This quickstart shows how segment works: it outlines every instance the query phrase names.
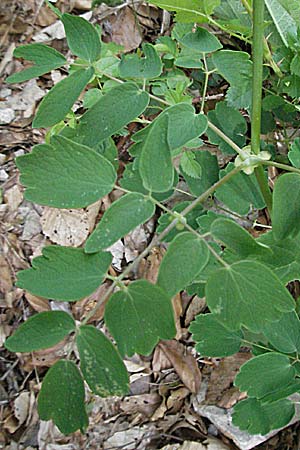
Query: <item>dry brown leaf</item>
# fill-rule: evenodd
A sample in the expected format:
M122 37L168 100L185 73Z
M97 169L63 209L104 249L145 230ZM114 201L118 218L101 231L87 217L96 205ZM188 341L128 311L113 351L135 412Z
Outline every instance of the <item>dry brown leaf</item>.
M151 417L161 402L161 397L156 393L149 393L151 394L135 395L131 396L124 399L121 403L121 408L125 413L130 414L141 414L145 417Z
M152 249L149 256L141 261L138 268L138 278L148 279L147 280L154 284L156 283L160 264L163 258L165 251L162 247L157 246Z
M139 47L142 41L143 37L136 19L136 16L129 6L124 8L116 15L110 17L108 26L104 21L104 29L109 30L110 37L112 41L120 45L124 46L126 53Z
M75 0L74 8L78 9L79 10L86 11L90 11L92 7L92 0Z
M166 405L168 410L172 410L173 413L180 411L186 397L189 395L190 391L185 387L180 387L179 389L173 390L172 390L170 395L167 400Z
M158 346L162 349L172 364L176 372L183 383L191 392L196 393L199 391L201 382L201 373L196 360L184 345L175 340L164 340L159 342Z
M48 300L42 297L39 297L32 294L26 291L25 293L25 297L28 302L33 309L38 312L42 312L51 310L50 305Z
M4 200L6 204L7 204L10 211L16 211L18 207L21 203L23 199L23 195L20 188L16 183L15 185L5 191L4 196Z
M158 373L162 372L164 370L172 368L172 364L168 358L163 350L160 346L156 346L154 352L152 360L152 366L153 372Z
M180 444L170 445L165 446L160 450L229 450L229 447L227 446L220 440L213 438L209 437L206 441L202 443L193 441L185 441L181 446Z
M151 219L144 224L140 225L124 237L125 253L125 258L128 263L136 259L136 258L147 246L150 237L153 231L154 227L154 221L155 220Z
M96 305L105 295L111 284L110 282L105 282L98 287L96 291L89 296L73 304L72 305L72 310L74 317L78 320L83 320L86 316ZM89 321L89 323L96 321L102 320L104 314L105 306L109 298L107 298L101 305Z
M53 365L57 361L66 355L74 344L67 338L61 342L50 348L37 351L30 353L32 354L26 353L21 354L20 358L22 365L23 370L28 372L32 371L36 367L49 367Z
M95 226L95 223L100 210L102 204L102 200L100 200L90 205L86 208L86 213L88 218L89 232L92 232Z
M232 384L238 371L242 364L243 364L251 358L251 353L240 352L236 354L222 359L218 363L214 368L209 379L208 384L206 396L206 403L214 405L218 404L219 401L221 401L227 390ZM228 403L229 399L226 396L226 402ZM232 394L236 395L235 393Z
M182 313L182 307L181 294L179 293L172 298L172 302L174 313L175 322L176 330L176 334L175 339L177 340L181 339L182 335L181 321L180 320Z
M1 275L0 280L0 293L4 295L11 291L13 284L11 270L9 265L5 257L1 255L0 256L0 271Z
M42 27L46 27L56 22L57 18L56 14L49 9L50 8L46 6L42 6L40 10L36 19L36 24Z
M186 326L187 328L197 315L204 311L206 307L206 303L205 298L201 298L196 295L191 301L187 309L185 317L185 328Z
M29 413L30 407L30 399L31 397L30 392L24 391L17 397L14 403L14 410L15 416L18 421L18 425L21 426L27 419Z
M43 232L51 241L60 245L78 247L86 240L89 233L89 222L87 213L82 209L60 209L45 207L41 219L41 223Z

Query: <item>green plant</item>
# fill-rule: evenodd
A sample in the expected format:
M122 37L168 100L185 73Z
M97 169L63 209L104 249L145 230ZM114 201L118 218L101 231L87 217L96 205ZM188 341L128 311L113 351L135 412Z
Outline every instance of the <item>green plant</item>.
M45 144L35 146L31 153L17 158L22 183L26 186L25 197L30 201L57 208L84 208L116 189L124 194L109 207L82 249L50 245L32 263L32 268L18 272L18 286L40 296L61 301L76 301L94 292L106 277L113 281L105 296L78 326L67 313L54 311L37 314L21 325L5 344L8 351L27 352L50 347L71 334L80 356L80 371L71 356L53 365L45 376L38 400L39 415L45 420L52 419L64 434L84 429L88 423L84 400L84 379L94 394L102 396L127 394L130 385L122 357L136 353L149 355L160 339L171 339L176 335L171 298L186 287L190 293L204 292L210 313L198 315L190 328L200 355L224 357L236 353L242 345L252 349L253 358L243 365L235 381L236 386L248 393L248 398L237 404L233 418L235 424L251 433L264 433L288 423L296 411L289 395L300 391L300 323L296 310L296 302L286 287L289 282L300 279L299 199L300 195L299 140L291 141L286 133L285 140L289 148L288 158L277 153L274 142L260 141L261 119L265 134L280 124L283 132L298 119L297 91L299 82L297 26L300 14L298 3L281 0L227 0L154 0L155 4L176 12L178 21L170 37L162 36L155 45L144 44L141 54L116 56L122 51L113 44L102 43L97 29L83 19L66 14L61 15L70 49L77 58L70 66L70 74L51 89L42 101L33 122L33 127L50 127ZM116 279L107 274L112 258L107 248L153 216L156 209L162 213L155 237L143 252ZM18 47L14 55L35 62L34 66L8 78L7 82L21 82L66 64L65 57L41 43ZM123 281L154 246L164 241L170 243L161 264L156 285L144 280L136 280L126 285ZM267 207L272 218L272 230L255 239L232 218L246 215L251 207L259 210ZM133 121L146 126L133 135L129 153L133 160L117 180L118 155L112 136L126 133L126 125ZM193 31L191 22L208 22L247 44L252 43L253 55L239 50L225 50L214 34L199 26ZM215 109L204 114L208 86L217 84L222 77L230 84L225 100L218 103ZM177 188L178 175L185 179L193 200L178 204L171 210L164 204ZM95 327L86 324L107 298L104 321L116 344ZM221 171L216 157L202 147L200 136L204 135L232 160ZM290 173L280 175L271 194L264 168L273 166ZM80 116L69 113L73 104L88 84L90 88L84 96L85 112ZM202 97L196 114L190 87L202 88ZM223 205L218 214L210 213L206 200L215 198ZM251 118L251 145L247 141L247 122L238 109L247 110ZM277 20L277 8L283 8L287 23ZM262 79L268 80L266 91L262 102ZM221 214L223 210L232 212L231 219ZM172 161L181 160L177 169ZM296 23L289 13L292 8Z

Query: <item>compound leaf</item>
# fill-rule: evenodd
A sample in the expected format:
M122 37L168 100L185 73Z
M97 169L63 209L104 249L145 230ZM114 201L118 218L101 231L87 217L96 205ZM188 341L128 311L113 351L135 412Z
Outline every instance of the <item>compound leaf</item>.
M274 207L272 217L272 228L275 239L280 240L284 239L290 236L293 237L299 233L300 229L299 225L300 219L300 208L299 204L300 200L300 175L296 173L287 173L278 178L275 184L273 195L273 199Z
M242 430L248 431L251 434L258 434L265 435L270 431L274 429L281 428L288 424L295 414L295 406L290 400L284 399L271 403L263 404L255 398L249 398L238 403L234 407L233 419L233 424L237 426Z
M40 204L58 208L80 208L94 203L112 190L117 176L114 168L110 162L105 158L91 149L61 136L54 136L51 141L51 145L43 144L35 146L31 153L20 157L16 160L17 166L21 172L21 181L27 187L25 195L26 199Z
M116 341L121 354L131 356L136 352L145 355L149 355L160 339L172 339L176 333L174 322L173 310L170 298L163 289L145 280L140 280L131 283L126 290L118 291L111 296L105 308L105 322Z
M43 249L43 255L33 259L32 264L32 268L23 270L18 273L18 279L17 286L27 290L35 295L51 299L65 301L73 301L78 300L94 292L101 283L111 263L112 258L110 253L99 252L92 255L87 255L81 248L77 248L57 246L48 246Z
M235 330L239 329L243 325L250 330L254 332L259 332L263 330L267 321L273 322L280 319L283 313L289 312L294 310L295 306L294 300L288 291L270 269L258 262L257 261L239 261L225 268L218 269L212 273L207 282L206 289L206 297L207 303L211 311L217 315L219 320L223 322L229 329ZM274 292L276 292L276 298L274 298Z
M91 78L94 72L94 68L89 68L85 69L81 69L76 71L56 84L46 95L42 100L40 104L36 115L32 124L33 128L48 127L52 126L63 120Z
M192 334L192 338L196 343L196 349L202 356L219 357L224 357L229 356L238 352L242 343L243 335L241 331L236 331L228 330L221 322L217 320L214 314L199 314L192 323L189 329Z
M155 212L155 205L145 196L139 193L128 193L113 203L110 207L104 214L95 230L88 239L85 245L85 251L88 253L93 253L109 247L119 239L124 236L139 225L147 221Z
M264 334L267 338L270 343L279 351L285 353L292 353L300 351L300 321L298 315L294 311L289 313L283 314L279 321L266 323L264 330Z
M5 341L5 346L9 351L16 352L30 352L51 347L63 340L68 334L75 330L75 323L72 317L64 311L47 311L46 312L42 312L31 317L18 327L14 334Z
M158 54L154 46L146 43L142 47L144 55L144 58L139 58L137 54L128 55L126 56L122 55L121 61L119 65L119 72L121 77L125 78L152 79L157 77L161 74L162 70L162 63Z
M8 83L18 83L23 82L42 75L60 67L66 63L65 57L60 53L54 49L43 44L37 43L22 45L18 47L14 50L14 57L19 58L23 58L27 60L32 61L34 65L10 76L4 80Z
M188 33L180 40L180 43L196 52L203 53L209 53L214 52L222 48L222 45L218 39L211 33L204 28L200 27L197 27L196 31Z
M91 63L97 60L100 56L101 49L101 45L100 38L97 31L93 25L83 18L77 16L64 13L61 18L65 29L68 45L73 54Z
M189 232L185 232L176 236L169 246L160 266L158 275L157 284L163 288L171 296L173 296L193 281L198 273L204 268L208 261L209 257L209 252L205 243L195 235L194 235Z
M66 360L60 360L53 365L48 371L43 381L41 390L38 399L38 412L41 419L46 421L52 419L56 425L63 434L71 434L79 429L83 431L88 426L88 419L84 404L85 394L84 383L80 373L74 362Z
M261 399L265 396L278 390L284 386L286 386L294 380L296 372L295 368L291 364L288 356L279 353L271 352L254 357L242 365L234 383L240 390L242 392L246 391L249 397L254 397Z
M83 139L83 144L93 147L103 140L111 136L123 127L138 117L146 108L149 102L149 96L147 92L140 90L134 83L128 82L113 88L107 93L92 107L81 117L78 129L78 133Z
M242 257L246 257L250 255L262 255L267 254L272 255L272 251L265 245L261 244L257 241L242 227L232 220L228 219L219 218L213 222L210 230L213 236L219 241L223 242L225 246L229 248Z
M111 342L101 331L90 325L80 326L76 339L76 341L80 357L80 369L92 392L102 397L106 397L112 395L121 396L129 393L129 379L126 367L115 347Z
M170 147L168 141L168 126L169 116L165 115L162 117L155 120L150 129L143 143L139 167L140 174L142 178L144 187L151 192L166 192L173 186L174 172L171 155Z
M214 110L210 111L208 115L209 120L218 128L222 131L232 140L239 146L242 147L245 145L246 139L247 124L244 118L239 111L227 105L226 102L219 102ZM207 133L210 143L218 146L221 151L226 154L233 154L236 152L225 141L212 130L208 127ZM230 126L227 125L230 123Z

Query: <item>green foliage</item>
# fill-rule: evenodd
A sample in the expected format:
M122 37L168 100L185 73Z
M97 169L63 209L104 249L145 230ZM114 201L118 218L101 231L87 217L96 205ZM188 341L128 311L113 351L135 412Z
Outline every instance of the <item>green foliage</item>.
M296 369L292 366L288 357L284 355L273 352L271 353L267 353L254 357L243 365L235 379L235 384L242 391L240 392L247 391L249 397L254 397L262 400L266 395L278 391L281 387L289 385L294 379L296 374Z
M45 311L31 317L18 328L13 335L8 338L5 343L5 347L9 350L15 352L31 352L37 350L48 348L55 345L61 341L70 333L75 330L75 323L70 315L62 311Z
M207 17L212 14L215 8L220 5L220 0L154 0L152 3L164 9L172 11L176 11L177 15L177 22L197 22L201 23L203 22L207 22Z
M285 353L294 353L300 351L300 322L298 317L295 312L284 314L280 320L276 322L276 326L272 323L267 324L265 328L264 333L268 339L272 346L273 346L279 351Z
M289 45L289 41L290 37L297 34L297 26L292 16L288 12L284 5L287 5L287 2L283 2L279 0L265 0L266 5L271 16L273 20L275 26L285 46L288 47ZM297 9L299 15L299 6Z
M76 342L80 357L80 369L92 392L103 397L111 395L124 395L129 393L129 377L125 365L116 349L109 339L100 331L90 325L80 326L76 339Z
M91 63L95 61L100 57L101 47L100 39L97 31L94 26L84 19L83 18L65 13L61 18L65 29L68 45L73 54Z
M82 143L88 146L93 147L103 140L111 136L137 117L145 110L148 105L149 100L149 96L147 92L139 90L135 84L129 82L113 88L96 103L81 117L78 128L77 133L82 139Z
M195 32L191 32L183 36L183 37L180 41L183 45L191 49L195 52L202 53L209 53L214 52L222 48L222 44L219 41L213 34L209 32L204 28L198 27Z
M61 136L54 136L51 141L51 145L45 144L41 144L34 147L32 153L22 156L17 159L17 166L21 173L21 180L27 188L25 196L28 200L44 205L60 208L81 208L93 203L107 194L112 190L116 177L116 173L111 163L105 158L88 147L81 145ZM44 189L45 183L46 178L49 184L46 190ZM66 170L65 165L69 168Z
M227 93L226 97L228 105L235 108L242 108L249 109L251 105L251 99L252 89L251 85L252 79L252 62L250 61L248 53L229 50L221 50L213 55L212 60L218 71L230 84L230 87Z
M86 69L81 69L72 73L72 74L62 80L54 86L42 100L40 104L36 115L32 125L35 128L45 127L44 128L52 126L63 120L91 78L93 76L94 72L93 68L88 68Z
M198 353L210 357L226 357L247 346L254 356L241 367L234 384L249 396L234 407L233 422L242 429L263 434L287 424L296 411L288 396L300 390L298 354L300 350L300 323L295 301L285 285L300 278L300 170L299 138L289 138L289 129L297 129L300 67L299 36L294 29L300 22L300 6L293 0L267 0L263 26L258 27L257 16L249 14L247 3L236 0L155 0L154 4L176 13L177 23L170 36L160 36L155 45L145 44L134 54L127 55L119 45L101 43L99 30L82 18L62 13L50 6L62 20L73 59L69 75L52 88L41 102L33 122L33 127L51 127L46 136L46 143L35 146L30 153L16 159L27 201L56 208L86 208L111 193L112 204L101 217L82 248L46 246L41 256L33 259L31 268L19 272L17 285L36 295L60 301L76 301L95 293L105 278L112 281L107 293L98 300L94 309L76 326L72 316L58 310L41 313L28 319L5 342L9 351L28 352L49 348L67 338L72 346L67 358L54 364L44 378L38 401L39 415L44 420L52 419L64 434L85 429L88 423L85 407L84 380L94 394L102 396L129 394L129 378L122 357L136 353L149 356L160 339L173 339L176 334L172 297L185 289L191 295L206 296L209 313L196 316L190 328ZM109 247L150 219L155 228L146 249L115 278L108 273L112 258ZM22 82L68 64L64 56L41 43L17 48L14 55L33 62L32 66L8 78L7 82ZM138 278L140 261L158 244L166 244L156 283ZM101 304L105 307L104 320L115 345L95 325L87 325ZM261 61L256 60L258 48L264 54L266 93L260 111L251 100L261 97ZM290 173L280 174L271 195L263 165L272 165ZM283 135L289 150L287 157L277 150L277 136ZM271 217L272 231L261 233L263 223L251 223L264 217ZM221 85L226 92L225 101L209 101ZM72 107L87 87L81 107L73 114ZM232 37L230 49L222 49L227 31ZM222 45L211 30L222 29ZM253 41L253 56L235 48L248 50ZM277 127L281 129L273 136L263 136ZM251 6L256 8L264 4L255 0ZM250 124L254 150L250 150ZM267 203L269 214L260 213ZM258 119L262 111L262 130ZM194 24L206 22L205 28Z
M163 289L150 283L145 280L140 280L131 283L126 289L117 292L112 295L105 309L105 322L117 343L119 351L123 355L131 356L135 353L146 355L150 354L160 339L171 339L175 336L176 332L173 315L173 311L170 298Z
M59 360L49 370L44 378L42 387L38 399L38 412L42 420L53 420L61 432L65 434L69 434L79 429L84 430L88 424L88 419L84 404L85 392L83 379L77 367L74 362L66 360Z
M253 206L258 209L261 209L266 205L254 174L249 176L240 172L235 175L225 184L224 184L216 190L216 197L226 205L231 210L243 215L247 214L251 206ZM226 168L220 171L220 176L221 178L227 175L234 167L232 163L229 163Z
M245 134L247 129L247 125L245 120L241 114L238 110L228 106L225 102L221 102L217 104L216 108L208 113L208 117L211 122L221 130L225 132L227 136L231 138L235 143L241 147L245 146ZM207 133L210 143L217 145L222 152L226 154L233 154L234 152L231 146L227 143L218 135L212 130L208 128ZM230 128L228 128L228 123L230 123Z
M270 269L258 262L254 261L244 261L243 260L227 267L216 270L209 278L206 287L206 297L207 303L210 309L229 329L236 330L243 326L254 332L259 332L263 330L266 322L268 321L272 322L280 319L283 313L291 311L295 308L294 300L289 293ZM274 291L276 291L276 302L274 302Z
M215 357L213 356L222 357L228 356L238 352L242 343L243 334L240 330L234 331L228 329L218 320L214 314L201 314L196 317L195 321L191 324L190 329L193 339L196 343L196 350L202 355Z
M170 245L166 253L160 266L157 283L167 292L172 296L190 284L197 275L206 265L208 261L209 253L208 249L204 242L199 238L191 233L185 232L177 236Z
M226 247L237 253L242 259L250 255L262 255L267 253L270 255L272 254L271 250L266 246L255 240L247 231L232 220L222 218L214 220L210 229L212 234L215 239L222 242Z
M106 248L112 245L119 239L124 236L139 225L147 221L154 214L155 206L147 197L139 193L128 193L112 204L108 210L104 214L102 219L95 230L88 239L85 246L85 251L88 253L93 253Z
M6 80L6 82L11 83L19 83L42 75L52 70L60 67L66 63L65 57L60 53L54 49L43 44L36 43L34 44L23 45L18 47L14 50L14 57L19 58L23 58L27 60L31 61L35 64L33 66L23 70L10 76Z
M94 292L101 283L108 269L112 259L110 253L99 252L92 255L85 254L82 249L58 246L48 246L43 249L43 256L39 256L32 261L32 268L23 270L18 273L18 287L26 289L33 294L51 299L63 301L73 301L78 300Z
M119 65L119 73L122 78L128 78L149 79L158 78L162 71L162 63L154 47L150 44L144 44L143 46L144 58L139 58L136 54L125 56L123 54L121 61Z
M274 208L272 217L273 223L273 229L274 237L278 240L284 239L290 236L293 237L299 233L300 210L299 206L300 192L300 174L296 173L288 173L290 174L285 174L278 178L274 188Z
M286 399L277 401L278 402L264 404L255 398L251 398L242 401L235 406L234 410L233 421L234 425L239 426L241 430L245 430L252 434L266 434L271 430L280 428L286 425L291 420L295 413L295 407L292 402Z
M150 129L143 143L142 148L139 166L140 173L142 178L144 187L151 192L165 192L172 188L174 177L174 172L172 163L170 146L167 138L168 134L168 126L169 116L165 114L160 120L156 120Z

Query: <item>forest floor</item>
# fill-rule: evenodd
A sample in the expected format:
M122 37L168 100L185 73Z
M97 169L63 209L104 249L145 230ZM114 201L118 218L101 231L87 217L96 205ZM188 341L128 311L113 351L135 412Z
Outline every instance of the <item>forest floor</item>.
M43 247L50 243L79 246L84 242L101 214L114 199L107 197L86 210L58 210L37 206L23 199L23 192L14 158L27 152L35 145L44 141L44 131L31 128L32 119L39 102L51 85L58 82L65 74L57 69L49 75L17 85L5 85L5 78L21 67L21 62L13 60L13 50L17 45L32 42L45 42L65 54L67 49L62 28L55 15L39 0L0 0L0 45L1 51L0 74L0 310L0 447L7 450L24 449L69 450L90 449L123 450L163 449L168 450L283 449L298 449L300 440L300 426L296 423L267 437L246 435L230 424L231 408L242 396L232 384L239 367L250 357L246 351L224 359L201 359L196 353L187 327L195 316L206 308L205 299L185 294L177 295L173 301L177 319L177 337L171 341L161 341L150 357L136 356L125 361L130 375L131 393L128 397L103 399L89 395L90 424L85 434L75 433L65 438L51 422L42 422L37 415L36 401L44 374L48 368L68 351L68 341L48 350L27 354L13 354L4 349L3 342L21 323L36 312L59 308L71 312L77 320L84 318L110 284L106 281L93 295L72 305L50 301L27 293L15 286L16 272L30 266L31 259L40 254ZM162 14L158 9L142 3L128 4L110 8L103 4L91 11L91 0L59 0L56 5L63 11L82 14L89 20L102 26L105 39L123 45L128 52L138 48L143 41L154 42L158 36L170 33L170 16ZM124 243L115 250L113 271L117 271L140 253L153 233L153 223L148 222L147 226L141 226L125 238ZM138 269L145 279L155 280L163 249L157 248L149 257L143 260ZM127 141L122 136L116 143L125 165ZM91 320L100 322L103 317L103 309Z

